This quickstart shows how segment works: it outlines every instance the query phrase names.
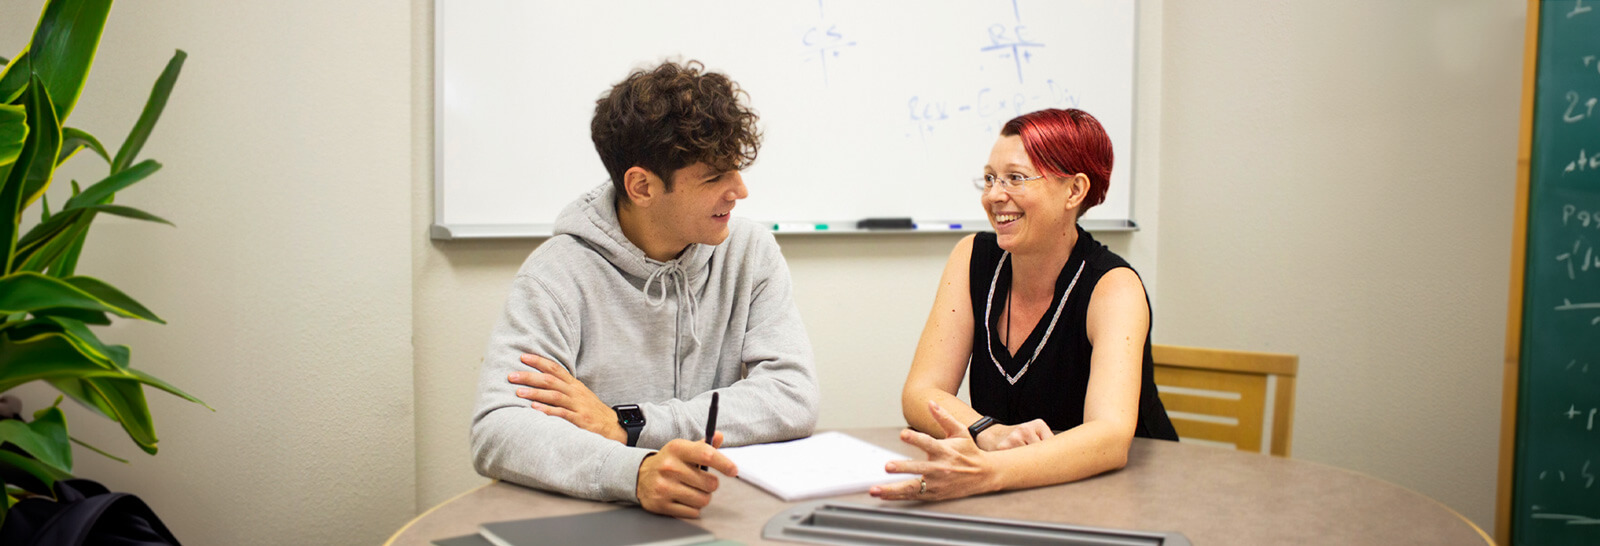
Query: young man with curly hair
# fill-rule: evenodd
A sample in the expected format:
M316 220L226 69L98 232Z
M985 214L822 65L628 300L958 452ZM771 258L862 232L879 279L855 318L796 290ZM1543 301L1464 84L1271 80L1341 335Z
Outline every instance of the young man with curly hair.
M739 171L755 160L760 141L756 114L744 103L745 93L731 80L692 61L633 72L598 100L591 126L592 139L611 180L585 194L558 214L553 236L530 255L519 271L483 361L471 440L476 471L485 476L587 499L636 502L651 512L696 518L718 486L718 477L701 467L736 476L736 465L702 441L713 392L720 396L715 446L760 443L809 436L816 423L819 395L809 342L793 299L787 266L770 231L730 214L748 192Z

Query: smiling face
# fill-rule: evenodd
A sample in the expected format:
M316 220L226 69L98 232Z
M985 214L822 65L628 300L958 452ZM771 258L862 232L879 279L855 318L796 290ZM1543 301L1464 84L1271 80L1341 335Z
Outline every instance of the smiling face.
M1087 188L1087 179L1081 173L1068 177L1045 176L1008 190L999 182L982 193L982 204L997 235L998 246L1014 253L1046 248L1074 231L1078 207ZM994 145L984 172L1005 179L1019 173L1023 179L1045 175L1031 163L1020 136L1002 136Z
M711 245L721 244L729 235L729 220L737 201L748 196L748 191L738 170L719 172L704 162L692 164L673 173L672 191L659 194L648 210L653 224L659 227L659 235L663 241L679 251L691 244L697 243Z

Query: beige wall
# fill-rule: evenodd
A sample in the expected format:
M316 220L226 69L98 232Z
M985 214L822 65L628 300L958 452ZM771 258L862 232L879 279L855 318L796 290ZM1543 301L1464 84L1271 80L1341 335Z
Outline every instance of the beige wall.
M82 473L147 498L185 541L197 544L375 543L417 512L484 481L470 470L466 436L479 356L514 270L539 241L433 241L425 238L432 211L432 2L190 2L119 4L75 124L118 143L172 48L184 47L192 57L148 153L168 168L121 200L173 219L177 229L111 219L92 237L85 267L134 293L172 322L169 326L117 325L105 337L135 345L135 364L189 389L218 408L215 414L152 392L163 453L146 458L104 423L75 412L73 434L135 459L129 467L77 452ZM1102 237L1140 269L1154 298L1157 342L1298 353L1302 356L1294 455L1386 478L1441 500L1487 528L1491 519L1523 15L1519 1L1142 2L1135 207L1142 231ZM822 377L825 427L899 424L897 394L943 261L956 236L782 237ZM27 24L0 17L0 47L14 51ZM30 409L46 402L50 389L28 389Z
M1439 499L1487 529L1492 527L1514 183L1524 17L1522 1L1357 2L1168 2L1166 15L1163 120L1162 238L1159 244L1163 283L1155 324L1163 342L1297 353L1301 356L1293 456L1366 472Z

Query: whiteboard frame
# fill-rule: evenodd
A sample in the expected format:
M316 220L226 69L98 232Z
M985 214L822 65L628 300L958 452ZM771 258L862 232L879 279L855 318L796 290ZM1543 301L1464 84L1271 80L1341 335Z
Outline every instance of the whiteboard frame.
M430 34L433 56L432 78L433 194L433 220L430 224L429 235L432 240L481 239L514 239L547 238L553 236L554 223L512 224L445 224L438 220L444 216L445 196L443 180L444 172L444 47L440 29L444 28L444 11L439 4L450 0L433 0L433 28ZM1135 189L1138 178L1137 157L1140 116L1137 99L1141 93L1140 67L1142 15L1146 3L1140 0L1128 0L1134 4L1133 48L1131 76L1132 103L1128 158L1128 219L1095 219L1081 220L1077 223L1086 231L1098 233L1139 231ZM970 228L934 230L918 229L860 229L831 222L828 230L800 232L774 230L775 235L783 236L804 235L823 235L896 234L975 233L992 230L986 219L971 218L953 222L976 227Z

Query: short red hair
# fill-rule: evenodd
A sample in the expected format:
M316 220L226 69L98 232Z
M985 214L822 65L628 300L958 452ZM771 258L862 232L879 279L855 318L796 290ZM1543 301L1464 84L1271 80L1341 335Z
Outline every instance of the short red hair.
M1036 168L1051 176L1068 177L1081 172L1087 176L1090 187L1079 211L1079 217L1090 208L1103 202L1109 186L1109 179L1114 159L1111 141L1101 124L1090 113L1077 109L1045 109L1022 115L1008 121L1002 128L1001 136L1020 136L1027 155Z

